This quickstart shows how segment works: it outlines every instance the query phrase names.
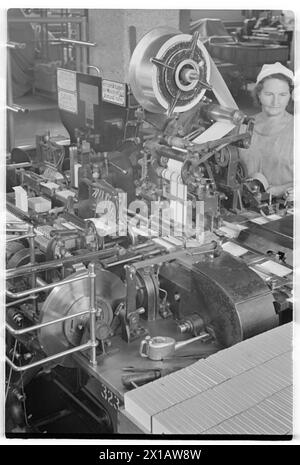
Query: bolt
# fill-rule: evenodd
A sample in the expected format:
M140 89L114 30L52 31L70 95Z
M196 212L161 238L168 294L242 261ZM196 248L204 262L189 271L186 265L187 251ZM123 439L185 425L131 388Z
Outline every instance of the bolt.
M176 292L174 295L174 300L176 301L180 301L181 295L180 297L180 293Z

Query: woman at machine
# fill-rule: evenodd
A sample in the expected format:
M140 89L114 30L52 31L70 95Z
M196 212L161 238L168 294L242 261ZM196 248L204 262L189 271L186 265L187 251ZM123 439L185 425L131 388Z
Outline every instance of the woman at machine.
M267 183L266 188L270 195L277 197L281 197L286 193L292 191L293 183L293 136L294 127L293 116L286 110L292 96L293 88L293 72L278 62L270 65L264 65L258 75L254 92L254 98L261 107L261 112L255 116L254 128L251 145L249 149L240 149L240 157L246 166L248 177L256 177L258 173L266 178Z

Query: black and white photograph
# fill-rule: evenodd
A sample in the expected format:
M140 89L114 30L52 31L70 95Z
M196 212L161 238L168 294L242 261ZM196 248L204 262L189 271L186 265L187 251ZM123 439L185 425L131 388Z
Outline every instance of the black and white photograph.
M204 9L211 4L193 2L193 9L146 5L122 8L112 8L102 3L88 8L7 8L3 19L6 32L6 66L1 71L5 81L6 102L1 171L2 260L1 264L3 323L3 436L8 444L21 439L152 439L294 441L294 416L293 348L296 254L295 222L297 181L295 175L295 130L296 12L289 9L252 9ZM116 459L107 448L103 459Z

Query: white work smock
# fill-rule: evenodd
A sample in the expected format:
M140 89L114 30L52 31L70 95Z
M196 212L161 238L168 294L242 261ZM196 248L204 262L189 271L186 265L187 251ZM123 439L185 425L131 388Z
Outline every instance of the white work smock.
M254 129L250 149L240 149L240 157L246 166L248 178L252 176L256 173L262 173L268 181L269 185L276 186L293 182L293 157L294 119L291 114L286 113L286 122L285 126L275 133L266 135L260 132L254 125Z

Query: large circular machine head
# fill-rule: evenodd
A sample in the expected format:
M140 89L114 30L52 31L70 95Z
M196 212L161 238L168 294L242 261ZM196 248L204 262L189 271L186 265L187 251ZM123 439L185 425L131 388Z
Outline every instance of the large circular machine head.
M48 357L66 350L73 346L80 345L83 334L83 330L88 323L89 315L76 316L76 314L89 309L90 303L90 284L89 280L86 276L84 279L63 285L53 289L43 304L40 314L40 323L44 323L67 316L74 315L74 318L41 328L38 333L38 338L42 348ZM98 269L96 271L96 334L97 339L104 339L109 335L110 325L112 321L114 311L120 302L125 300L126 292L124 283L118 276L106 270ZM66 356L57 360L57 364L69 367L75 366L71 356ZM71 276L73 277L80 276L83 272L79 271Z
M184 112L194 107L204 96L206 89L211 89L209 82L211 69L209 53L199 39L199 32L193 35L183 34L172 28L160 27L150 31L143 37L134 50L129 67L129 84L136 99L143 108L154 113L166 113L170 116L174 112Z

